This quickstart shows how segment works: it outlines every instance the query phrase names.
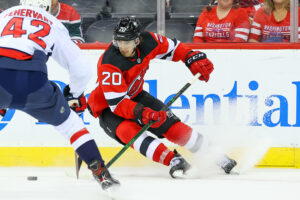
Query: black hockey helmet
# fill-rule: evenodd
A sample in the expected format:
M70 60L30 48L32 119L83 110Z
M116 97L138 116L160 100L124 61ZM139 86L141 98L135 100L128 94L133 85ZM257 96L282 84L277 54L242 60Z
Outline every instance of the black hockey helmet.
M114 30L114 34L113 39L115 40L119 40L128 41L137 39L139 37L141 29L141 25L138 19L130 17L125 17L121 18Z

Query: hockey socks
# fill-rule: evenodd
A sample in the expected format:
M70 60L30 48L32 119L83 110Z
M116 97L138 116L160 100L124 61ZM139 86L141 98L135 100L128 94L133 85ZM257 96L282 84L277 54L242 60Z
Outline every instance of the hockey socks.
M91 136L89 132L85 127L82 121L77 114L73 111L71 111L70 114L66 120L61 124L55 127L61 134L69 140L72 146L80 157L81 159L87 163L89 163L94 160L98 160L101 162L102 166L104 166L104 162L101 156L97 146L94 140Z
M93 160L97 160L101 162L101 166L104 166L104 162L99 151L97 146L94 140L89 140L91 141L86 142L80 146L80 147L76 149L76 151L80 158L87 163L87 164L92 162Z
M225 173L229 174L233 168L237 165L236 161L221 153L215 150L210 141L206 138L204 139L203 135L200 134L194 130L192 128L181 122L176 122L178 123L173 124L163 136L166 138L170 141L174 143L184 147L191 151L193 153L200 152L200 150L210 156L210 159L204 162L213 162L217 160L221 159L218 164L225 172ZM176 170L170 170L170 173L172 177L174 177L172 171ZM174 164L173 165L173 161L171 161L171 163L172 169Z
M195 152L199 150L204 145L203 142L203 136L197 132L187 125L181 122L176 122L178 123L173 124L163 136L169 140L170 141L181 146L183 146L192 152Z
M144 133L133 143L131 147L146 157L156 162L158 162L164 164L164 165L169 166L171 160L174 156L174 152L170 151L161 141ZM120 124L116 130L116 134L117 136L122 142L126 144L140 131L141 127L133 121L125 120Z

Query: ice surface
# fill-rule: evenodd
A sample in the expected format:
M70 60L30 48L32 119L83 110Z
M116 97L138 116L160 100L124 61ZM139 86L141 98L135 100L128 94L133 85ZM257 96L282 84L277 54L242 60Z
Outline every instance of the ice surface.
M124 199L129 200L164 200L168 199L173 200L188 200L192 199L215 200L252 200L256 199L283 200L300 200L300 169L267 169L255 168L243 173L239 175L226 175L221 172L204 178L180 179L175 180L169 177L167 168L163 166L158 167L144 168L112 168L112 173L120 180L122 185L118 191L114 192L112 197L102 191L101 187L92 178L87 170L83 169L80 179L76 181L74 168L26 168L16 167L0 168L0 199L3 200L99 200L113 199L118 200ZM38 181L28 181L26 176L38 176Z

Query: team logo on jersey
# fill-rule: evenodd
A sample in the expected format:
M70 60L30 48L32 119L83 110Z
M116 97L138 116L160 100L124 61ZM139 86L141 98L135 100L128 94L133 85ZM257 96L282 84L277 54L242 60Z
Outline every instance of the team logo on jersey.
M127 94L131 97L135 95L138 90L139 92L139 90L142 85L144 78L142 77L144 77L147 70L147 68L143 69L142 71L132 82L128 88Z

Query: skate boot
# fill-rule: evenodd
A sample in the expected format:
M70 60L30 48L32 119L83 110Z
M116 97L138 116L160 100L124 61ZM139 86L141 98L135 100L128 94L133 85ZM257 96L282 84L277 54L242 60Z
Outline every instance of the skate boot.
M92 171L93 175L96 180L101 186L103 190L106 190L112 187L119 186L120 184L120 182L112 177L109 172L107 168L105 166L103 167L101 166L101 162L97 160L95 160L88 164L88 168Z
M234 160L225 155L223 159L219 164L221 168L225 171L226 174L229 174L233 168L237 165L237 162Z
M175 150L174 151L175 155L174 156L170 162L171 170L170 168L169 174L170 174L172 178L177 178L182 177L182 175L186 173L187 170L191 167L189 163Z

